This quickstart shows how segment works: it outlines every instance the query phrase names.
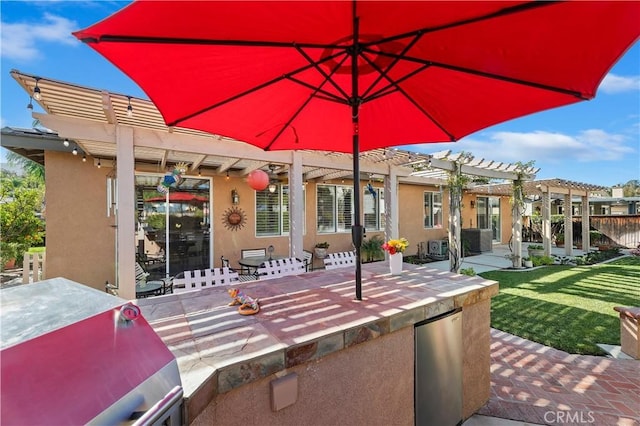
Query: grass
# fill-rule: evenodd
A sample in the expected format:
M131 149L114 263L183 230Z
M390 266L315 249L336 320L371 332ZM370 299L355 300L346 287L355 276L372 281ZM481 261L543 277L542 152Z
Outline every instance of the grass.
M491 314L491 325L495 328L549 346L571 353L581 354L604 355L595 343L620 344L619 314L613 310L613 306L640 306L640 257L625 257L609 263L590 266L552 266L525 272L491 271L479 275L500 282L500 294L492 299Z

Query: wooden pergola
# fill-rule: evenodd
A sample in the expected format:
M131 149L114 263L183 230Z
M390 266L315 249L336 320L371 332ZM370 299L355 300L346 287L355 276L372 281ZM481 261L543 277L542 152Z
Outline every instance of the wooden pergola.
M553 196L562 196L565 205L564 214L565 241L573 242L572 210L570 207L573 197L581 197L583 208L581 213L582 217L582 235L583 247L590 247L589 218L589 197L591 193L605 189L604 187L596 185L556 178L525 182L524 187L525 196L539 196L542 204L542 233L545 255L550 255L552 242L551 225L551 201ZM510 190L509 185L499 184L497 185L486 185L473 187L468 191L478 194L498 194L507 195ZM573 246L569 242L565 247L565 253L568 257L573 255Z

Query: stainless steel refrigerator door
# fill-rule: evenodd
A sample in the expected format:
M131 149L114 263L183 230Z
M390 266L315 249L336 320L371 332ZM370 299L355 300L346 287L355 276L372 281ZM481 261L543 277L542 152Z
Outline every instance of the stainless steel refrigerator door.
M462 420L462 313L459 309L417 324L415 328L415 423L419 426L451 426L460 424Z

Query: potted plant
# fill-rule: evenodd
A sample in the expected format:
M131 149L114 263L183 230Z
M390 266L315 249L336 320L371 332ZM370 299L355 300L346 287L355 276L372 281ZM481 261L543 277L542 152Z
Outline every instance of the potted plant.
M526 268L532 268L533 266L533 262L531 258L527 256L528 257L523 257L522 262L523 260L523 266Z
M556 235L556 239L555 239L557 248L558 247L564 247L565 243L565 237L563 233L560 233Z
M329 246L329 243L325 241L326 242L320 242L315 245L314 249L316 257L320 259L324 259L325 258L327 254L327 250Z
M535 256L539 257L544 256L544 248L542 245L536 244L532 244L528 246L528 251L529 257L533 257Z

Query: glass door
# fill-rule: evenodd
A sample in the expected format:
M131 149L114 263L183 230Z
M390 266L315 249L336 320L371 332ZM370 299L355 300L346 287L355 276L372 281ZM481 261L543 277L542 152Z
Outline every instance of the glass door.
M175 275L186 270L207 269L211 267L211 212L210 197L211 183L209 178L185 178L174 187L169 188L168 193L161 193L156 189L163 178L163 175L136 175L137 212L137 259L150 274L150 279Z
M477 197L477 218L478 228L483 229L492 229L492 237L493 241L500 242L501 240L501 227L500 204L500 197Z

